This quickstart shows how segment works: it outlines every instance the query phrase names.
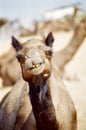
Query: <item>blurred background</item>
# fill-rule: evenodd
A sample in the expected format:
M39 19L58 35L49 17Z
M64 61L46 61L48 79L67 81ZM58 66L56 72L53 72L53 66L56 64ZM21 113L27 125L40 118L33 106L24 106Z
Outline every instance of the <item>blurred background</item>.
M79 0L81 1L75 0L77 1L71 0L70 0L67 2L66 0L60 1L56 0L52 1L47 0L42 1L38 0L18 0L20 1L14 0L0 0L0 18L4 20L3 22L9 21L12 23L9 23L8 28L6 25L6 30L8 30L9 26L13 27L14 28L13 31L9 29L8 33L10 34L6 37L8 37L10 35L19 35L20 31L22 28L26 28L30 31L34 32L37 26L37 23L41 23L40 24L46 21L60 20L60 21L64 18L68 18L69 20L69 17L73 16L75 9L74 7L76 7L78 11L77 12L77 19L80 19L85 14L86 10L85 11L86 5L86 0L83 1ZM3 35L3 31L0 31L0 33L2 36L1 38L5 37ZM12 31L12 33L9 32ZM2 28L1 30L3 30ZM6 19L3 19L4 18ZM1 23L2 25L2 22Z
M11 91L18 78L20 74L20 67L15 57L15 52L11 45L11 37L14 36L19 39L22 45L22 43L29 39L36 38L40 38L38 39L44 40L49 32L52 32L55 40L54 39L53 52L54 52L53 57L60 71L62 80L65 84L66 87L74 102L75 106L77 110L78 122L78 130L86 130L86 0L80 1L82 0L68 0L70 1L64 0L61 1L57 0L42 0L44 1L38 0L0 0L0 102L4 96L10 91Z
M49 10L55 9L60 7L67 6L80 5L80 3L85 10L86 7L86 0L68 0L70 1L62 0L63 1L56 0L52 1L54 0L49 1L51 0L42 0L44 1L36 0L17 0L19 1L15 0L0 0L0 17L6 17L11 20L18 19L19 19L26 24L30 21L34 20L32 19L43 20L43 16L46 11Z

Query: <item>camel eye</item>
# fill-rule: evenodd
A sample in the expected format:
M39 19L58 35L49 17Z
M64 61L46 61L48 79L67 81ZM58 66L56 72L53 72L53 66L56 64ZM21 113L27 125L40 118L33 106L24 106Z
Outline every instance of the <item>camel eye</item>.
M20 63L24 63L26 58L21 54L20 54L16 56L18 60Z
M53 53L52 50L48 50L47 52L46 50L46 55L51 56L52 56Z

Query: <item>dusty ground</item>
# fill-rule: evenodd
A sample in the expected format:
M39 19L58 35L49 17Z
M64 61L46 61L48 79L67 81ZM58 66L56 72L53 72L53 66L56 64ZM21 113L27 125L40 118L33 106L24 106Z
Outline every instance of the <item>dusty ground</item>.
M72 98L75 105L77 111L78 123L78 130L86 130L86 39L85 39L82 45L78 50L75 56L67 66L66 64L64 78L63 80L67 89L69 92ZM67 45L71 38L73 34L73 32L71 31L69 32L60 32L56 34L54 34L55 40L56 38L54 45L54 51L60 50L66 45ZM2 46L2 41L0 41L0 55L9 49L10 44L8 45L7 46L7 41L4 41ZM1 100L3 96L4 96L6 92L10 91L11 88L7 87L8 88L1 88L0 91L0 100ZM20 39L23 41L28 38L23 38L25 39Z

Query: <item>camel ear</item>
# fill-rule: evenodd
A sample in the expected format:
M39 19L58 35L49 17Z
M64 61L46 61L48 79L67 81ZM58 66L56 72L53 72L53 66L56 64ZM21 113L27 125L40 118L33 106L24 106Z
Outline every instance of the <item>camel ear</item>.
M18 51L22 49L22 45L20 43L16 38L12 36L12 46L16 49L14 50Z
M53 32L50 32L45 40L46 45L52 47L54 40L52 33Z

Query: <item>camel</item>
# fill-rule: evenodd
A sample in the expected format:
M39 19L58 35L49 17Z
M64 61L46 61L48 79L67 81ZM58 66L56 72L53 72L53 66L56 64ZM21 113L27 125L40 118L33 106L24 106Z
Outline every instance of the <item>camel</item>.
M46 39L45 38L45 42L41 40L37 39L33 39L26 41L22 46L20 43L16 38L12 37L12 44L16 51L16 56L20 64L22 73L22 77L20 79L13 88L11 92L4 98L0 106L0 130L52 130L76 130L77 128L77 116L75 107L72 100L65 87L61 79L59 74L58 69L54 62L52 62L53 53L52 51L52 47L54 39L53 38L52 33L49 33Z
M0 75L3 80L3 86L10 86L16 83L17 80L20 74L21 69L20 68L19 64L16 58L15 59L15 54L16 54L14 49L12 47L10 50L1 57L0 58Z
M29 115L30 117L31 109L32 109L30 101L28 95L28 90L29 92L28 88L27 83L20 77L10 92L6 94L6 95L3 99L0 104L0 130L29 130L33 130L31 126L31 129L30 128L29 122L31 121L29 121L28 121L29 129L22 129L22 128L24 124L27 120L29 117L29 120L30 120Z
M61 73L64 71L64 68L67 63L73 58L75 54L78 50L78 49L81 45L82 44L84 39L86 35L85 27L86 25L86 18L84 18L76 27L74 33L74 34L70 42L65 48L58 52L53 53L53 58L57 65ZM11 48L8 53L4 54L1 58L0 56L0 76L1 76L3 80L3 84L4 86L11 85L15 84L15 83L17 80L19 76L21 69L20 71L20 67L15 57L15 50L14 52L13 48ZM15 67L16 66L18 67ZM16 69L13 69L14 68Z
M74 27L73 23L70 22L72 21L70 21L66 19L62 21L60 20L48 21L44 22L44 24L40 26L40 24L37 25L37 29L36 33L39 34L45 35L46 34L51 31L53 32L64 31L68 31L72 29L74 29Z
M11 49L6 53L3 55L2 56L1 58L0 56L0 75L3 80L3 86L11 86L15 84L20 74L21 69L20 68L19 64L16 58L15 59L15 54L16 54L14 49L13 48L9 48Z
M71 40L67 46L60 51L59 52L55 52L54 55L54 60L55 60L57 65L61 72L63 72L64 69L66 64L71 60L72 60L72 59L77 51L78 51L79 46L80 47L84 40L86 36L86 18L84 18L76 27L74 33L74 34Z

